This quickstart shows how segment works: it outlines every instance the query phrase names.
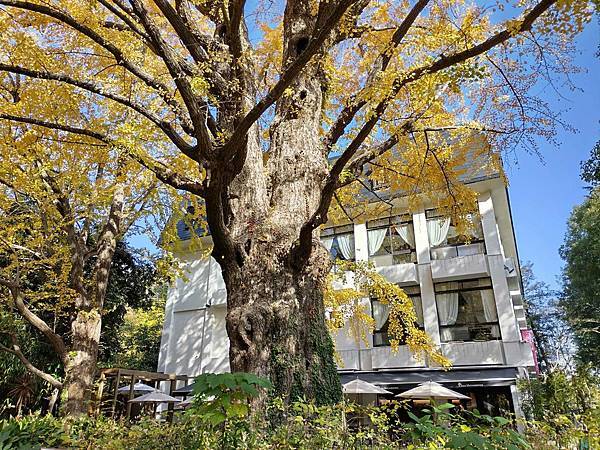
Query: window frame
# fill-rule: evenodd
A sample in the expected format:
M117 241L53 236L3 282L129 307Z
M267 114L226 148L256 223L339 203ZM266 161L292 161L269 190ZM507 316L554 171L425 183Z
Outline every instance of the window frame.
M497 320L495 321L468 323L457 322L451 325L441 325L439 314L437 314L437 320L440 331L443 329L449 329L459 327L471 327L480 325L487 326L498 326L499 336L484 340L466 340L456 341L450 340L448 341L441 339L441 343L462 342L480 342L501 341L502 339L500 328L499 312L497 306L495 294L492 281L490 277L480 277L482 278L469 279L465 280L449 281L434 283L434 295L437 309L437 294L455 293L459 293L459 307L461 299L460 293L465 292L470 292L487 290L491 290L494 296L494 306L496 309ZM470 287L463 287L462 284L482 280L489 280L489 285ZM459 287L455 289L438 290L438 285L446 283L458 283Z
M332 250L335 243L335 237L343 235L352 235L354 245L356 239L354 231L354 224L348 224L344 225L340 225L324 228L320 231L320 239L326 238L333 237ZM356 251L354 248L354 259L343 259L336 257L334 258L330 249L329 253L332 260L338 259L342 261L349 261L356 262Z
M464 256L459 254L459 248L462 247L475 244L482 244L483 252L478 254L487 255L487 249L481 219L479 219L479 229L481 232L481 237L477 238L474 238L467 242L466 240L461 242L440 244L432 247L428 232L428 243L430 251L430 255L431 259L436 260L433 256L433 250L444 248L453 248L454 250L455 257ZM425 210L425 217L426 223L433 219L448 217L439 213L437 208L430 208ZM452 217L450 217L450 226L455 226Z
M388 334L389 321L389 317L388 319L382 328L378 330L374 329L372 335L372 344L373 348L386 347L391 347ZM415 285L412 285L401 287L402 289L409 288L418 288L418 293L406 294L412 300L413 297L419 297L421 300L421 310L422 308L422 296L420 287L419 283ZM374 310L373 305L373 301L380 301L372 297L370 298L371 316L374 320L373 313ZM376 345L376 336L383 335L387 337L381 339L381 343ZM417 322L416 327L421 330L424 330L424 323L421 327ZM405 341L401 341L399 345L406 345ZM422 310L422 316L424 313Z
M398 225L409 224L412 226L413 236L415 235L414 228L414 222L413 215L409 213L399 214L371 220L366 222L367 236L367 247L369 240L369 230L377 230L387 228L387 232L386 237L390 239L391 247L392 265L405 264L416 264L417 262L416 248L410 248L410 244L406 244L409 248L405 250L396 250L394 247L392 237L392 225ZM401 255L408 255L409 262L394 262L394 258ZM373 222L382 222L385 221L387 222L384 224L373 226ZM371 261L372 255L368 254L368 260ZM401 219L398 222L393 220L397 218ZM404 216L407 220L401 220Z

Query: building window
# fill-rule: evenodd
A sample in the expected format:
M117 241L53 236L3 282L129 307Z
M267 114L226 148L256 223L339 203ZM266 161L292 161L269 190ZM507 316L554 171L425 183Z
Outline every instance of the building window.
M471 235L459 235L456 230L456 225L452 218L441 216L437 210L426 210L428 236L431 249L431 256L433 260L442 259L446 259L477 254L485 254L485 245L481 222L478 217L471 217L474 223L474 227L471 231Z
M459 341L484 341L500 339L500 331L498 323L498 317L493 289L489 278L472 280L435 283L436 302L442 342Z
M331 254L332 258L347 261L355 261L355 246L353 224L348 225L323 229L321 233L321 242Z
M373 347L384 346L390 346L390 340L388 334L389 318L390 306L375 299L371 299L371 307L373 318L375 321L375 329L373 335ZM422 305L419 286L408 286L402 288L406 293L413 303L417 319L417 326L422 329L424 325ZM404 339L401 339L401 344L405 344Z
M405 263L416 263L416 258L414 229L411 215L406 214L388 218L380 219L367 222L369 260L376 266L386 266Z

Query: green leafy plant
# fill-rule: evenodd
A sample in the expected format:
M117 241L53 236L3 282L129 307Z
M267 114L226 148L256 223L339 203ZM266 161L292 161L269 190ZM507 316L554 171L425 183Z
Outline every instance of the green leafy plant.
M23 417L18 420L0 420L0 450L11 450L15 449L24 450L39 449L42 445L49 446L55 446L60 445L68 441L68 437L63 428L62 423L58 420L51 416L46 416L32 415Z
M217 374L207 373L196 377L194 385L194 401L191 410L199 416L213 425L218 425L229 419L244 418L248 416L250 412L249 401L260 396L260 389L271 389L271 384L268 380L249 373L229 373Z
M454 405L447 403L423 410L424 414L420 418L409 411L408 414L413 422L405 425L408 437L408 445L426 444L430 448L440 448L482 450L504 449L509 450L527 449L532 448L522 435L515 431L513 421L503 417L494 417L481 414L476 410L472 411L460 411L460 413L452 413Z
M209 374L203 376L198 384L198 396L191 411L177 415L173 424L165 423L147 417L134 424L121 422L103 417L55 418L37 415L0 421L0 450L40 449L40 447L65 447L76 449L129 450L246 449L250 450L311 449L395 449L542 450L558 448L598 449L599 421L597 410L586 411L581 417L590 428L586 432L570 418L563 415L541 422L527 422L525 435L517 433L514 421L503 417L494 417L474 411L457 410L449 403L422 410L419 415L413 414L403 402L392 402L380 407L343 403L336 405L321 406L303 399L287 405L278 397L268 402L265 413L279 418L278 422L267 421L246 408L241 416L237 408L231 409L226 405L238 403L248 404L268 386L263 380L238 374L219 376ZM400 422L400 412L411 413L409 422ZM365 419L361 425L351 420L352 416Z

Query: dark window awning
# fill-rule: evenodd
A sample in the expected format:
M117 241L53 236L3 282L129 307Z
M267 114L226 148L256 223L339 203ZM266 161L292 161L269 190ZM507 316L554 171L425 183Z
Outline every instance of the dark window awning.
M445 371L441 370L399 371L385 371L344 373L340 374L342 385L357 378L376 385L383 386L387 389L396 387L406 389L428 381L434 381L452 387L503 386L514 384L517 378L517 368L493 368L491 369L469 370L453 370Z

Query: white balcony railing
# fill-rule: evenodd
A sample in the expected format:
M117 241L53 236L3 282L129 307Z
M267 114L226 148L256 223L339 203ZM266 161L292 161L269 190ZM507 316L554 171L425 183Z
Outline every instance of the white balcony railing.
M387 369L410 368L426 367L426 360L423 358L419 359L409 350L407 346L400 346L397 352L392 351L391 347L375 347L371 349L372 361L372 365L373 369Z
M376 268L377 272L384 276L389 282L400 284L418 284L419 282L418 273L416 264L410 263L404 263L406 264L401 264L379 267Z
M482 254L476 254L474 255L464 256L448 259L431 260L431 264L432 276L435 281L447 281L465 278L470 278L485 277L489 276L489 270L486 255Z
M477 243L444 246L431 249L431 256L433 260L449 259L459 257L481 254L485 254L485 246L483 242L475 242Z
M489 365L500 365L504 364L504 359L501 341L484 341L480 342L456 342L441 344L443 354L449 359L454 366Z

